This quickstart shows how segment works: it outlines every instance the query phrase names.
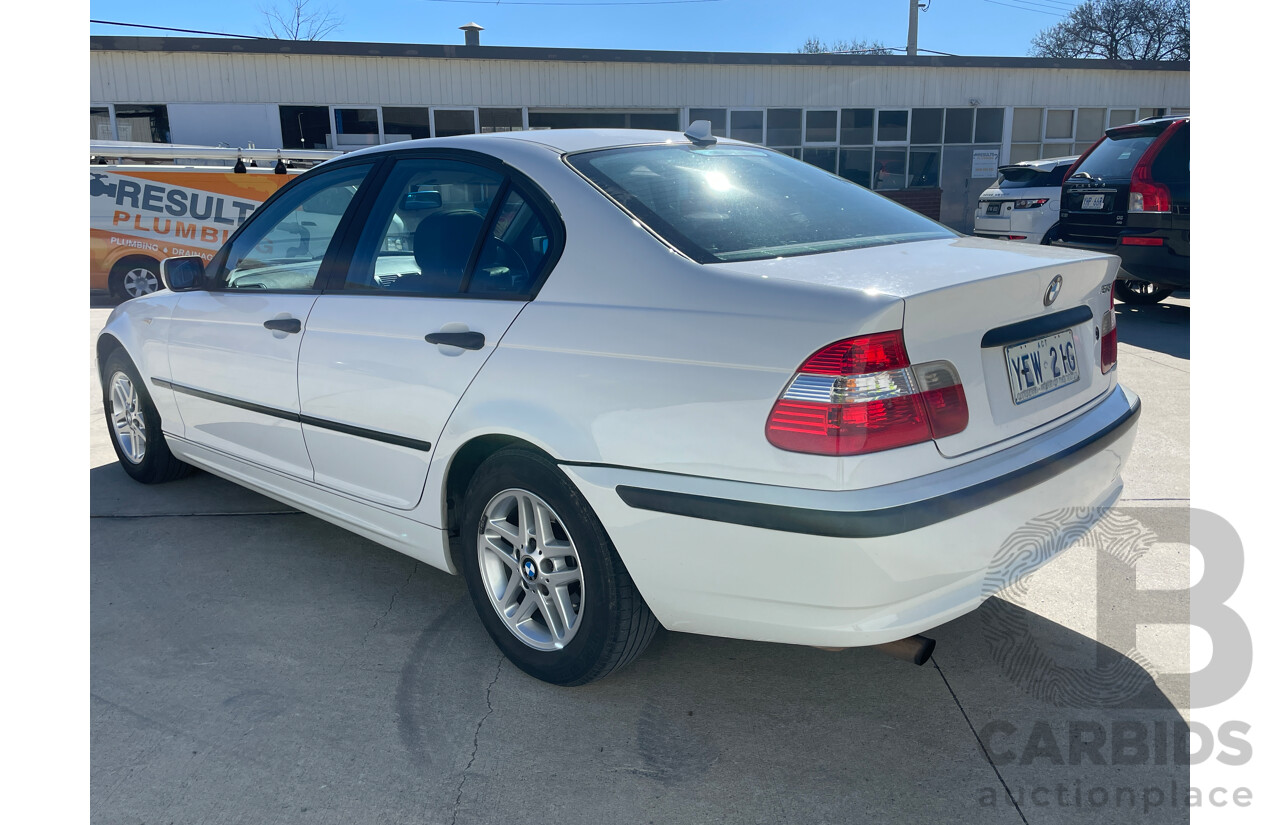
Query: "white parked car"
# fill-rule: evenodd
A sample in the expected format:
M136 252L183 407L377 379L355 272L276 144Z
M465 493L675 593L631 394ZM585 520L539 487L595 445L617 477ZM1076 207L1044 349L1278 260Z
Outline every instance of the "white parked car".
M164 261L165 290L117 306L97 343L105 406L115 450L131 477L152 484L200 467L464 578L481 619L497 645L520 668L552 683L581 685L635 658L660 624L671 630L831 648L900 641L977 608L994 555L1011 532L1047 511L1106 507L1119 496L1140 402L1117 382L1111 255L993 242L956 233L873 193L780 153L692 131L562 130L410 141L353 153L299 176L254 213L205 268L197 258ZM307 226L308 204L346 203L339 223Z
M1061 207L1061 193L1064 177L1078 156L1070 156L1026 161L1000 167L998 180L981 194L975 216L974 235L1034 244L1048 244L1052 242Z

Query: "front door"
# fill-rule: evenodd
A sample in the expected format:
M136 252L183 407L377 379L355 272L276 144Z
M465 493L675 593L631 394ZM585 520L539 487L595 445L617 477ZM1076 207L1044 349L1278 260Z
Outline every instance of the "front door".
M208 273L210 290L182 294L173 314L168 341L171 380L187 440L283 473L309 479L313 472L302 435L297 386L297 363L302 331L318 295L317 279L340 222L372 164L361 164L302 179L284 191L251 219Z
M421 499L433 447L455 406L533 292L552 258L547 212L526 200L499 169L455 159L409 156L398 161L383 184L356 247L345 282L330 285L311 310L301 348L298 376L303 432L317 482L350 495L400 509L412 509Z

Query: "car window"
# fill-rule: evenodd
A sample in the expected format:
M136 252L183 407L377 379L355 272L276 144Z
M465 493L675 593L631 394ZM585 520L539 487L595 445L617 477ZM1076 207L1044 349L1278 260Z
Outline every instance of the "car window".
M321 264L332 241L340 220L372 165L366 164L338 169L300 180L265 209L253 216L233 242L214 282L217 289L292 290L314 290Z
M1161 130L1124 131L1113 137L1109 136L1096 146L1077 168L1073 176L1085 173L1089 176L1106 180L1129 179L1135 166L1150 145L1159 137Z
M918 240L956 237L954 232L906 208L804 162L764 149L730 145L701 148L685 145L664 144L592 151L569 156L571 165L675 247L699 262L752 260L800 255Z
M533 207L522 194L513 189L507 195L495 218L492 230L487 237L466 290L470 294L503 296L526 294L530 292L542 269L550 250L551 238L546 226Z
M1152 172L1155 181L1165 183L1189 183L1189 162L1190 148L1189 125L1182 125L1169 139L1153 162Z
M445 295L458 293L496 197L505 179L501 174L473 164L451 160L410 157L397 162L380 191L358 243L344 287L349 290Z

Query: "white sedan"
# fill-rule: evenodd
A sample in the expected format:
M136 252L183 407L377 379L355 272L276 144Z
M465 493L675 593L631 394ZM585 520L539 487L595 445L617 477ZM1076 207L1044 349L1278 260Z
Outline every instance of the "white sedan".
M166 289L118 306L97 343L107 420L122 466L136 480L153 484L201 467L465 579L481 620L505 655L530 674L556 684L584 684L638 656L660 624L671 630L829 648L905 642L920 662L929 646L916 634L975 609L991 592L984 582L1005 540L1027 523L1050 524L1048 540L1087 525L1119 496L1140 402L1117 382L1112 256L965 237L877 195L778 152L713 136L697 123L686 133L610 130L537 131L413 141L351 153L299 176L254 213L211 260L169 259L163 266ZM1051 510L1072 518L1032 522Z

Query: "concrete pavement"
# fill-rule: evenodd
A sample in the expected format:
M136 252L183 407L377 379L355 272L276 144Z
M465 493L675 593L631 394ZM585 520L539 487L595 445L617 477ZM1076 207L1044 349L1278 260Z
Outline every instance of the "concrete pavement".
M1186 808L1153 797L1187 785L1188 771L1154 743L1185 737L1186 685L1167 674L1189 660L1187 628L1138 627L1134 650L1113 650L1116 598L1095 599L1100 554L1082 546L1068 550L1032 577L1031 587L939 628L936 664L919 669L865 649L838 653L663 632L630 668L585 688L561 689L534 680L502 660L475 616L462 581L204 473L152 488L135 484L116 466L103 421L96 375L91 368L91 811L100 823L482 823L515 820L564 823L1081 822L1187 821ZM1124 495L1125 518L1160 536L1120 585L1173 588L1190 577L1187 550L1176 543L1189 493L1189 300L1175 298L1155 307L1120 308L1120 378L1143 397L1144 408ZM1044 690L1062 673L1134 686L1121 701ZM1002 652L1000 631L1011 627L1049 662L1030 672ZM90 309L91 334L104 324L109 308ZM1147 753L1130 746L1140 728Z

